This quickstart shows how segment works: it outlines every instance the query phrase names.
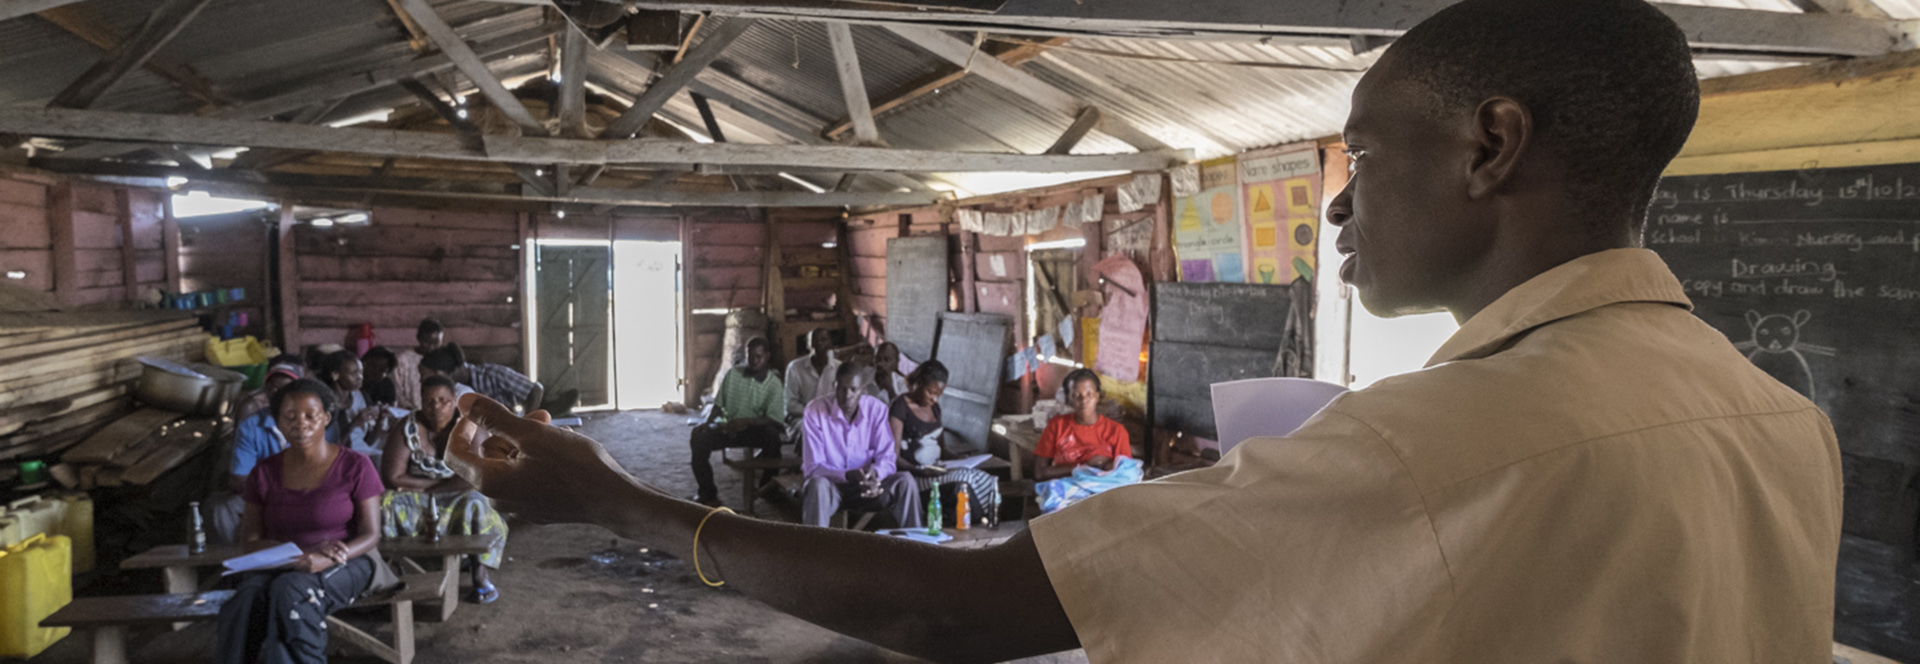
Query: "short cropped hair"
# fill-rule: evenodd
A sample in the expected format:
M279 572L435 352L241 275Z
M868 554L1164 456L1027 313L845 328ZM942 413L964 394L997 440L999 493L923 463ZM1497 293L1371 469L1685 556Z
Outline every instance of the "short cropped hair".
M391 350L384 346L374 346L368 350L362 358L363 360L382 359L386 361L389 366L397 366L397 355Z
M949 379L949 371L939 360L930 360L919 365L908 378L909 384L913 386L935 383L946 383Z
M358 357L353 351L341 350L328 354L324 357L317 377L330 386L337 387L339 375L348 362L357 361Z
M1099 377L1097 373L1091 369L1085 368L1078 368L1068 373L1061 383L1064 391L1070 393L1079 381L1091 381L1098 395L1104 396L1104 390Z
M453 380L445 376L433 376L422 379L421 392L423 396L428 389L438 388L442 388L452 392L457 391L454 386L455 384Z
M466 363L463 349L456 343L449 343L430 352L420 360L420 366L443 373L452 373Z
M764 336L755 336L746 340L743 348L750 349L757 346L766 349L770 349L770 343Z
M435 333L444 333L444 326L437 319L431 318L425 318L419 324L417 328L416 337L422 336Z
M1571 192L1579 208L1591 212L1596 231L1605 231L1605 224L1627 217L1636 233L1643 226L1648 204L1662 172L1683 146L1699 114L1699 86L1685 33L1660 10L1643 0L1467 0L1447 8L1408 31L1387 52L1401 71L1435 97L1429 114L1443 118L1469 112L1489 97L1504 96L1517 100L1532 112L1535 142L1566 165Z
M837 381L850 375L858 375L862 367L854 362L842 362L838 367L835 373L835 380Z
M332 413L338 405L333 388L314 378L303 378L291 382L283 387L272 396L271 404L272 412L276 417L280 414L282 406L289 397L299 394L311 394L320 399L324 411Z

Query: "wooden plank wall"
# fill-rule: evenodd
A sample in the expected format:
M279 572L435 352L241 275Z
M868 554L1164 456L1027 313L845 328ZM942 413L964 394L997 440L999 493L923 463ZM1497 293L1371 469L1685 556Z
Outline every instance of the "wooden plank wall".
M293 232L300 345L344 344L354 325L372 323L377 344L397 349L412 345L419 321L432 316L446 326L446 340L463 345L472 361L490 362L525 369L521 332L522 312L518 303L520 267L519 215L511 212L462 212L375 207L369 223L318 227L299 223Z
M114 307L150 296L150 291L174 291L169 269L167 207L169 194L161 190L124 187L9 171L0 173L0 276L8 272L25 273L14 284L56 294L62 304L73 306Z
M691 312L688 321L688 379L692 394L703 394L719 371L726 316L714 310L763 307L766 277L767 221L772 220L781 252L781 273L785 306L796 320L836 311L840 270L837 247L823 246L837 241L839 214L808 209L768 209L763 216L760 210L688 208L683 210L687 226L687 246L683 250L686 272L686 295Z
M179 260L183 291L190 292L237 288L245 289L245 298L229 310L245 313L248 320L241 333L255 336L269 343L273 341L267 333L271 312L267 253L270 247L268 219L276 215L268 211L250 211L232 214L191 217L180 221Z
M851 306L854 314L872 319L884 325L886 313L886 241L903 235L942 234L948 232L944 224L950 216L941 208L920 208L867 215L849 220L847 226L852 294ZM957 240L950 243L949 265L957 265L962 261ZM950 278L950 283L958 285L957 279Z

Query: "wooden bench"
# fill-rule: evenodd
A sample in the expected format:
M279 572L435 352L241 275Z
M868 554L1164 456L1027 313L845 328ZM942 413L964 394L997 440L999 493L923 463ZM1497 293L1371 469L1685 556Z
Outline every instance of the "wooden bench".
M779 459L765 459L755 456L755 451L750 448L737 448L744 450L747 454L745 458L735 459L730 457L726 449L722 449L722 464L739 472L743 489L742 497L745 514L753 515L755 504L763 487L759 486L759 477L763 471L774 471L776 482L781 478L795 476L785 473L790 470L798 470L802 464L798 454L785 454Z
M445 535L437 543L418 537L382 538L378 548L398 572L411 574L428 573L412 559L440 557L444 565L439 583L440 621L448 620L459 605L459 557L467 555L478 555L487 552L497 539L498 535ZM209 589L201 584L197 568L219 567L223 561L245 554L244 549L239 544L210 545L200 554L190 554L185 545L162 545L123 560L120 567L124 569L163 569L166 593L179 595L192 594ZM175 629L184 627L187 621L182 621ZM219 577L210 577L208 582L217 581Z
M93 630L93 663L98 664L127 664L127 630L131 626L177 624L217 620L221 609L234 593L231 589L196 593L77 598L39 623L41 627L68 627ZM438 597L441 590L441 574L411 574L401 578L402 584L391 592L358 600L352 608L388 605L394 630L392 643L384 642L334 615L327 617L328 633L342 644L349 645L393 664L410 664L415 654L413 602Z

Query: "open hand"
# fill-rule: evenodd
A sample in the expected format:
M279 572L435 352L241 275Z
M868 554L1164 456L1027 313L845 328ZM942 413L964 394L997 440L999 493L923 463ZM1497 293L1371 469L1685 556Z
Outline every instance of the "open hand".
M307 552L296 559L293 568L304 572L315 573L324 571L337 564L333 557L318 552Z
M550 415L540 410L521 418L493 400L474 393L460 398L458 407L465 416L453 434L446 463L477 490L494 500L499 510L517 513L537 521L556 523L594 523L594 516L610 497L636 484L597 442L568 430L549 426ZM482 426L492 433L485 443L484 456L476 453L471 440Z

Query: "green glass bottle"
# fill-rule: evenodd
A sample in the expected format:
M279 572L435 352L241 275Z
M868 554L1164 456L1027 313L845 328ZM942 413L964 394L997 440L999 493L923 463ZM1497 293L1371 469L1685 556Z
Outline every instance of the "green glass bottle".
M928 524L927 534L937 536L941 534L942 513L940 493L937 487L930 494L926 517Z

